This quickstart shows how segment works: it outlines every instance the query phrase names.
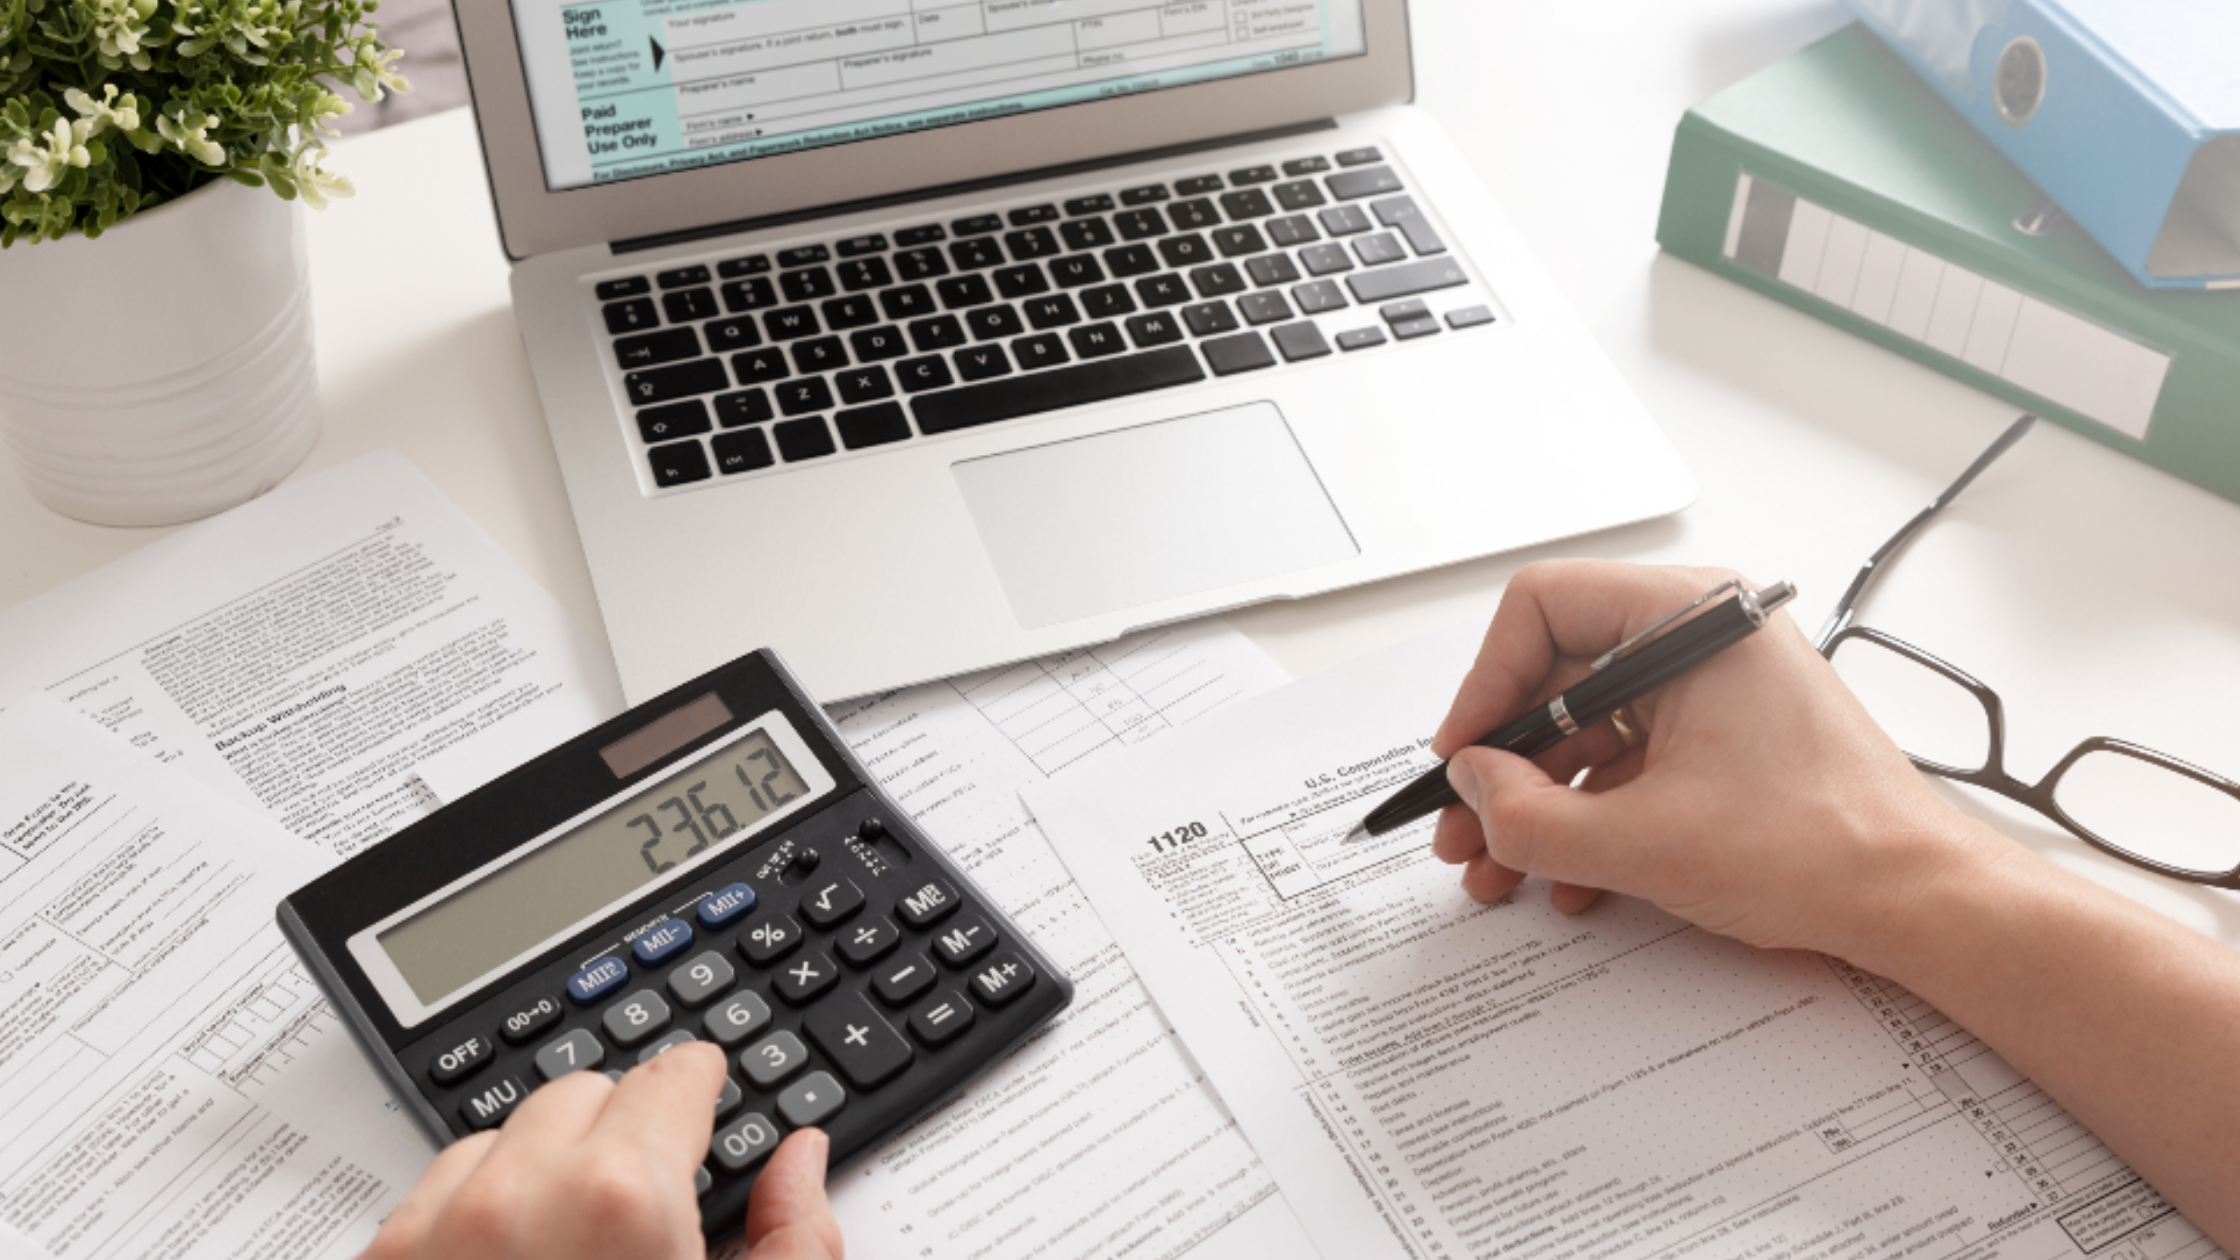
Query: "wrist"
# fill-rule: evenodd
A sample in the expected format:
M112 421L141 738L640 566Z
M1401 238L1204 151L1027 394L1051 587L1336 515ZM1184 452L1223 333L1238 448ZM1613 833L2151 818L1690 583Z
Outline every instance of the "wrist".
M1822 951L1912 988L1929 979L1938 966L1954 964L1957 941L1948 939L1948 928L1979 919L1982 910L2004 898L1999 890L2017 880L2016 860L2033 860L2003 835L1950 809L1940 809L1880 831L1865 857L1867 868L1841 892L1842 913L1829 915Z

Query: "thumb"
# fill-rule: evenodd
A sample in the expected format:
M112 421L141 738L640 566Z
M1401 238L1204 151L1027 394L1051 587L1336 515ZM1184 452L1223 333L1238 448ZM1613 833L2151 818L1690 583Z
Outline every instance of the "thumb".
M746 1226L749 1260L841 1260L844 1245L838 1224L831 1212L824 1185L830 1138L819 1129L804 1129L788 1137L773 1154L751 1191Z
M1449 782L1463 802L1477 815L1484 830L1488 855L1513 871L1589 888L1629 889L1642 849L1626 839L1634 833L1622 792L1587 793L1555 781L1533 762L1506 752L1472 746L1457 753L1449 763Z

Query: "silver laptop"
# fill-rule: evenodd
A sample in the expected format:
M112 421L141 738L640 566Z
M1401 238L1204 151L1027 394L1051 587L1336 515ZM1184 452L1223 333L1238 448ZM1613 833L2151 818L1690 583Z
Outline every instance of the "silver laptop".
M1405 0L458 0L458 17L520 323L627 695L638 702L753 647L774 646L820 698L838 699L1085 644L1224 609L1305 596L1674 511L1694 497L1692 478L1439 128L1413 106Z

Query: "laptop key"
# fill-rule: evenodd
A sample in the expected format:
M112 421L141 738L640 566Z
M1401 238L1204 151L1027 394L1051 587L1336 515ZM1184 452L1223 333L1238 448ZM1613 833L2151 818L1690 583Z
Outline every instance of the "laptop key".
M820 308L828 328L839 331L868 326L880 322L880 313L873 299L868 294L855 294L825 301Z
M1155 272L1161 268L1156 255L1150 247L1141 244L1123 246L1105 251L1103 255L1104 264L1114 279L1123 279Z
M1165 186L1157 184L1151 184L1123 190L1119 195L1120 203L1125 206L1140 206L1168 199L1169 193Z
M648 408L636 413L635 419L643 440L649 445L710 432L712 427L704 401L695 399Z
M633 300L612 303L602 308L608 333L618 335L657 327L661 321L651 298L638 298Z
M689 440L652 448L647 455L656 487L668 488L708 479L712 475L706 451L698 440Z
M839 256L844 259L856 258L886 251L888 247L887 238L882 234L868 234L843 240L837 243L836 250Z
M1279 253L1253 258L1247 263L1245 270L1255 284L1261 287L1270 287L1293 283L1301 279L1301 273L1288 255Z
M1183 319L1195 335L1202 337L1211 336L1234 331L1240 326L1237 317L1227 302L1218 300L1185 307L1182 313Z
M1278 178L1277 170L1271 165L1256 165L1231 172L1229 177L1232 184L1240 186L1271 182Z
M733 355L731 359L732 370L740 385L755 385L784 379L791 374L784 353L773 347Z
M595 287L595 296L603 302L644 295L651 292L651 285L645 276L636 276L598 282Z
M1125 326L1130 338L1138 349L1146 349L1177 343L1184 339L1183 329L1171 313L1157 312L1134 317L1126 321Z
M934 314L936 310L931 293L924 285L909 285L883 291L878 296L881 307L890 321L901 321Z
M1336 206L1322 211L1317 215L1325 232L1332 236L1352 235L1371 230L1373 224L1368 216L1359 206Z
M1312 315L1345 308L1348 304L1343 292L1334 281L1322 280L1295 287L1292 291L1292 297L1302 314Z
M1187 197L1198 196L1221 191L1226 185L1220 175L1208 175L1177 180L1174 185L1177 195Z
M770 340L780 342L816 335L823 331L814 310L806 306L779 308L764 315L765 328Z
M1254 188L1224 194L1219 200L1223 210L1231 220L1248 220L1273 215L1277 210L1264 191Z
M1374 147L1362 147L1341 152L1335 156L1340 167L1352 167L1381 162L1383 158L1380 150Z
M958 376L967 383L1011 374L1013 368L1001 345L984 345L956 351L953 356Z
M873 365L850 369L839 373L834 378L841 400L854 406L892 397L895 393L895 388L885 368Z
M1247 287L1244 277L1233 264L1222 263L1217 265L1198 268L1190 273L1190 281L1200 297L1206 299L1226 296L1244 291Z
M1183 303L1192 300L1192 295L1180 277L1170 274L1159 274L1138 279L1135 286L1137 294L1143 305L1154 309Z
M699 357L701 352L699 339L692 328L688 326L617 339L613 344L618 366L626 369L657 366L661 364Z
M752 255L719 262L716 269L718 278L731 279L763 274L771 271L771 261L767 255Z
M1315 323L1303 321L1276 327L1269 334L1286 361L1295 362L1326 356L1333 352Z
M703 326L710 353L725 353L761 345L761 335L757 324L752 318L735 316L711 321Z
M981 305L995 301L995 296L984 276L977 274L949 277L936 283L935 290L945 307L953 311Z
M1383 345L1388 340L1382 328L1371 326L1340 333L1337 339L1339 350L1351 351Z
M1069 249L1083 251L1102 248L1115 242L1116 238L1109 224L1103 218L1087 218L1068 222L1060 226L1059 233Z
M847 356L839 337L822 337L794 343L792 352L797 372L805 374L815 374L831 371L847 366Z
M951 348L965 343L966 335L960 322L955 316L943 315L910 323L908 329L915 349L922 353Z
M1439 320L1426 316L1418 319L1405 320L1393 325L1393 335L1400 340L1409 340L1437 334L1442 330Z
M1402 196L1375 202L1371 207L1378 221L1385 226L1398 229L1407 240L1409 247L1419 255L1427 256L1445 252L1446 244L1411 197Z
M888 402L836 412L833 419L843 445L851 451L906 440L913 436L907 417L898 403Z
M993 274L997 291L1005 298L1017 299L1050 291L1050 285L1037 265L1029 263L1023 265L1000 269Z
M1175 230L1179 232L1197 231L1219 226L1223 220L1210 201L1202 199L1179 201L1168 209L1167 215Z
M1467 284L1467 278L1459 264L1450 257L1424 260L1382 268L1347 278L1356 300L1364 304L1376 304L1395 299Z
M920 281L948 274L949 268L944 257L937 249L927 247L908 251L894 255L894 267L903 281Z
M658 284L664 291L709 284L713 278L705 265L695 265L659 272L657 278Z
M773 427L773 434L780 453L788 463L799 462L832 454L837 450L823 417L813 416L808 418L781 422Z
M1216 375L1223 376L1271 367L1277 362L1259 332L1246 332L1199 342L1208 364Z
M1450 312L1445 318L1449 327L1457 330L1491 323L1495 321L1495 316L1488 306L1478 305Z
M1125 353L1128 347L1117 326L1109 321L1072 329L1067 335L1077 357L1084 360L1098 359Z
M1375 267L1406 260L1409 255L1392 232L1384 232L1359 239L1353 243L1353 250L1365 266Z
M1326 177L1332 195L1340 200L1349 201L1371 196L1379 196L1401 191L1403 186L1396 174L1387 166L1377 166L1367 168L1346 170Z
M1115 214L1113 223L1123 241L1139 241L1165 235L1169 230L1166 220L1156 207L1144 207Z
M921 431L931 435L1145 393L1204 380L1206 372L1189 346L1172 346L1150 351L1081 363L968 386L915 399L911 405Z
M857 361L866 363L899 357L908 352L907 344L900 330L890 326L856 332L850 336L850 344Z
M1008 338L1026 332L1025 327L1017 310L1009 306L997 305L976 310L963 318L976 341L987 341Z
M767 277L734 281L721 286L720 292L727 312L737 314L774 306L777 301L776 289Z
M873 256L852 259L839 265L838 271L840 286L853 294L893 284L893 276L885 258Z
M1083 285L1100 283L1106 279L1106 274L1093 255L1077 254L1054 260L1047 265L1051 278L1061 288L1071 288Z
M831 296L838 290L829 270L821 265L782 273L779 279L781 288L789 301L806 302Z
M1031 371L1062 365L1068 362L1070 358L1059 335L1049 332L1022 338L1012 343L1011 349L1021 370Z
M956 269L966 271L983 269L1000 265L1005 261L1000 246L993 239L976 238L953 242L949 247L949 255Z
M766 433L760 429L751 429L740 432L721 434L710 440L717 470L727 476L772 467L776 461Z
M1247 224L1224 227L1216 230L1211 234L1215 247L1224 258L1236 258L1264 252L1268 247L1266 240L1256 227Z
M1245 322L1255 326L1286 321L1293 318L1292 309L1281 292L1256 292L1240 299L1238 305Z
M1069 200L1064 203L1064 213L1070 217L1079 217L1110 212L1116 205L1115 199L1109 194L1096 194Z
M791 417L828 409L835 404L830 388L822 377L810 377L805 379L790 381L776 388L778 406L783 415Z
M1379 308L1379 315L1387 324L1395 324L1406 321L1425 317L1430 314L1428 304L1418 298L1389 303Z
M923 357L907 360L897 365L896 371L903 389L907 394L943 388L956 383L945 360L940 355L928 355ZM929 434L935 430L927 429Z
M662 297L663 310L671 323L685 323L710 318L718 313L716 296L712 290L703 287L666 293Z
M1212 251L1203 236L1192 233L1160 240L1157 245L1158 251L1169 267L1178 269L1203 264L1212 260Z
M940 242L946 239L946 231L939 223L898 230L894 235L894 243L899 248L912 248Z
M765 390L756 388L717 396L713 401L716 420L723 428L728 429L764 422L773 418L774 410Z
M1266 225L1268 236L1276 246L1288 248L1317 241L1321 238L1312 219L1304 215L1294 215L1273 220Z
M1082 291L1078 296L1082 306L1090 319L1109 319L1133 313L1139 308L1125 285L1111 284Z
M1024 262L1050 257L1060 252L1060 246L1056 235L1047 227L1035 227L1008 233L1002 239L1013 261ZM1050 207L1054 218L1056 208Z
M684 363L630 372L624 376L624 392L634 405L647 405L713 392L727 388L730 382L719 359L703 359Z
M778 265L782 268L793 268L811 265L828 261L831 256L826 246L819 244L789 249L779 252L777 256Z
M1308 274L1319 277L1354 270L1354 264L1351 257L1343 246L1333 243L1325 243L1306 247L1298 252L1299 263L1303 264Z
M992 213L955 220L950 223L950 229L957 237L967 237L998 232L1004 227L1001 217Z
M1328 159L1316 156L1288 161L1282 164L1283 174L1290 177L1297 177L1322 173L1332 168Z
M1038 331L1074 324L1080 321L1081 315L1072 297L1064 293L1036 299L1024 304L1025 315L1029 323Z

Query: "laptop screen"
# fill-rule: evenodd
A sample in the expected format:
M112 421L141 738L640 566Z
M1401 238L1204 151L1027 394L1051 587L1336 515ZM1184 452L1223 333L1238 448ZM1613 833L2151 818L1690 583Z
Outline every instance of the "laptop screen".
M563 190L903 133L1363 54L1363 0L515 0L512 7L548 189Z

